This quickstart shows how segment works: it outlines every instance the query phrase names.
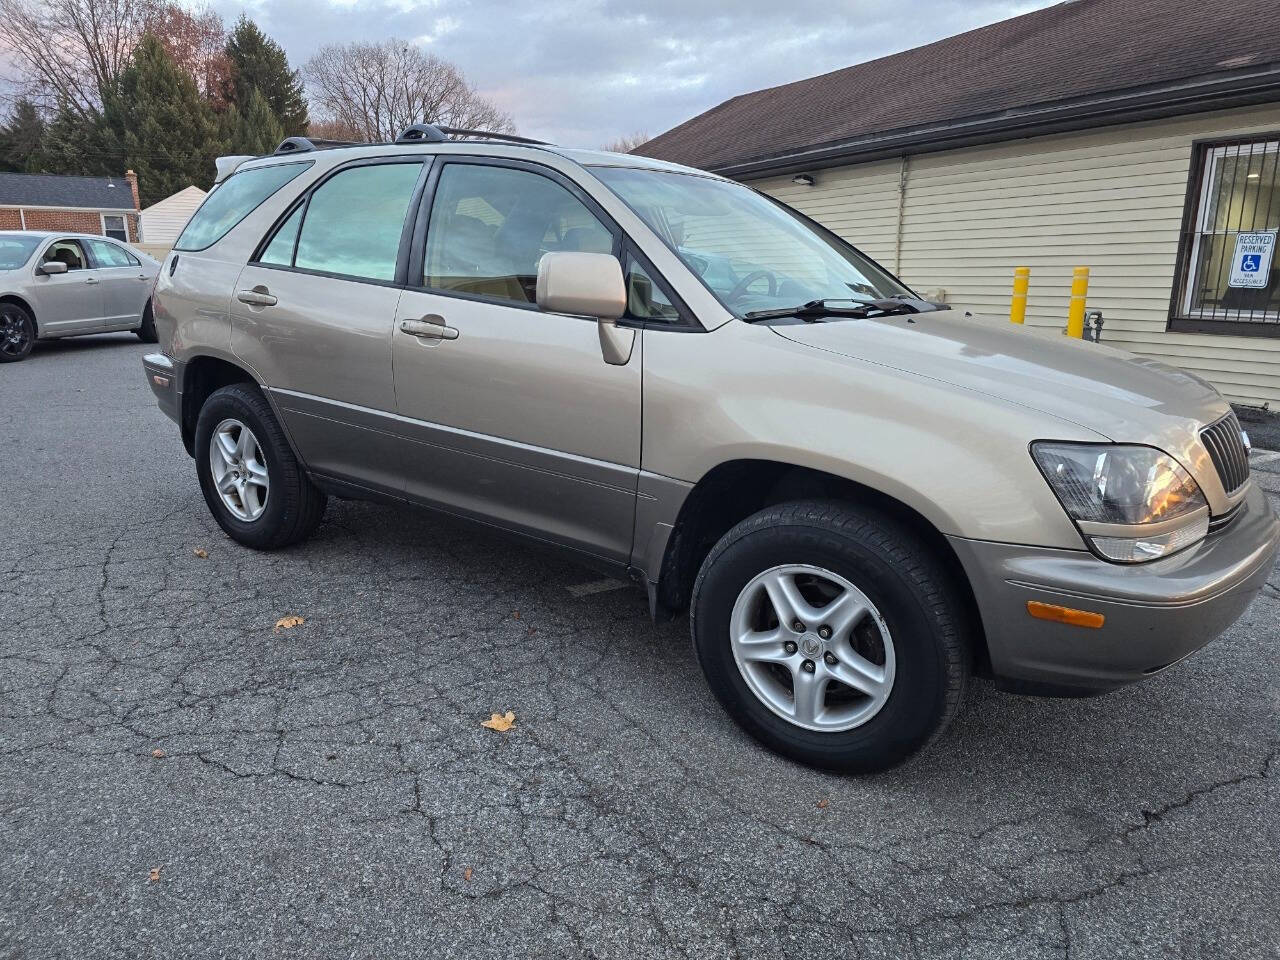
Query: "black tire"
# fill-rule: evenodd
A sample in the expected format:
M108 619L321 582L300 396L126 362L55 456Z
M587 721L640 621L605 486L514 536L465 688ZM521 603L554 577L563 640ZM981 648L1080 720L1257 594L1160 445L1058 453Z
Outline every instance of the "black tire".
M0 362L16 362L26 359L32 352L36 338L36 329L34 319L30 313L19 304L7 301L0 303Z
M136 336L144 343L155 343L159 340L155 328L152 304L149 299L144 307L141 325L135 332Z
M693 589L691 627L695 649L710 687L725 709L746 731L769 748L808 765L854 773L867 773L893 767L924 747L947 727L959 707L971 668L971 647L964 604L949 575L909 527L878 511L834 501L807 501L772 506L739 523L718 542L704 561ZM877 713L858 726L838 732L817 731L798 726L773 711L752 692L736 662L730 639L731 613L739 595L758 574L784 564L808 564L835 573L859 589L880 612L892 638L897 668L889 694Z
M327 498L310 480L294 455L268 402L255 384L237 383L219 389L210 395L201 408L195 430L195 458L200 485L209 509L220 526L231 538L248 547L260 550L274 550L300 542L314 532L325 512ZM210 443L217 426L229 417L238 420L249 428L257 439L268 472L269 489L261 515L251 521L239 520L225 505L215 486L210 459Z

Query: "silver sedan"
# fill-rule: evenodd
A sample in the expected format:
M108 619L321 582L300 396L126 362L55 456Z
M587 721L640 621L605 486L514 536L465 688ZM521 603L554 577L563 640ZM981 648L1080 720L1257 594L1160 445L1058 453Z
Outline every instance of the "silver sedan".
M36 340L115 331L134 331L145 343L156 340L150 299L161 264L146 254L112 238L84 234L22 231L0 231L0 362L15 362L27 358Z

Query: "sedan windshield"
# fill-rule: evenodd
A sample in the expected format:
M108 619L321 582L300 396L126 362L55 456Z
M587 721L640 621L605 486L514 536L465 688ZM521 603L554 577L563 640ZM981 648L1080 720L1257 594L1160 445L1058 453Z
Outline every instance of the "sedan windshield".
M739 316L794 307L820 300L852 306L862 302L912 296L912 292L842 240L755 191L738 184L699 175L620 167L595 167L591 170L658 234L731 312Z
M20 236L11 236L0 236L0 270L9 270L16 269L24 265L30 258L40 241L40 237Z

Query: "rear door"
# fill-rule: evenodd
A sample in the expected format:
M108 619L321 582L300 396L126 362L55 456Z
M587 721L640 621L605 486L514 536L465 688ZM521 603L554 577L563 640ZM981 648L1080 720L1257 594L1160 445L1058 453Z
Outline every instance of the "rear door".
M37 320L43 336L56 336L91 332L101 326L105 310L99 271L93 267L83 242L75 238L57 238L50 242L37 259L37 264L55 260L66 264L68 272L52 275L36 273L34 288Z
M610 562L627 563L631 547L640 452L641 348L638 341L628 364L605 363L594 319L542 312L535 304L536 267L543 253L554 249L616 254L621 234L582 190L560 174L540 165L490 159L441 158L428 189L432 202L420 217L407 287L400 301L393 338L397 397L403 434L407 493L422 501L572 547Z
M410 213L425 181L423 157L419 156L364 159L335 169L285 210L240 276L231 302L233 351L253 368L269 389L306 464L314 472L378 490L397 492L402 488L398 442L392 436L396 407L392 375L391 332L406 267Z
M139 260L119 245L109 240L87 240L88 246L101 282L104 310L104 326L137 327L141 322L142 311L150 292L150 278Z

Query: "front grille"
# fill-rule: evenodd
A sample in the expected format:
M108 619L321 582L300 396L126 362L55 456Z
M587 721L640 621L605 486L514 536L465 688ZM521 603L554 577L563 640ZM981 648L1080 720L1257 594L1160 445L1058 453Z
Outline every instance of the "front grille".
M1226 513L1216 516L1210 518L1208 532L1211 534L1216 533L1224 529L1232 523L1239 515L1244 505L1244 501L1242 500L1229 509Z
M1244 445L1240 426L1235 415L1232 413L1201 431L1201 439L1208 451L1224 488L1229 495L1242 487L1249 478L1248 453Z

